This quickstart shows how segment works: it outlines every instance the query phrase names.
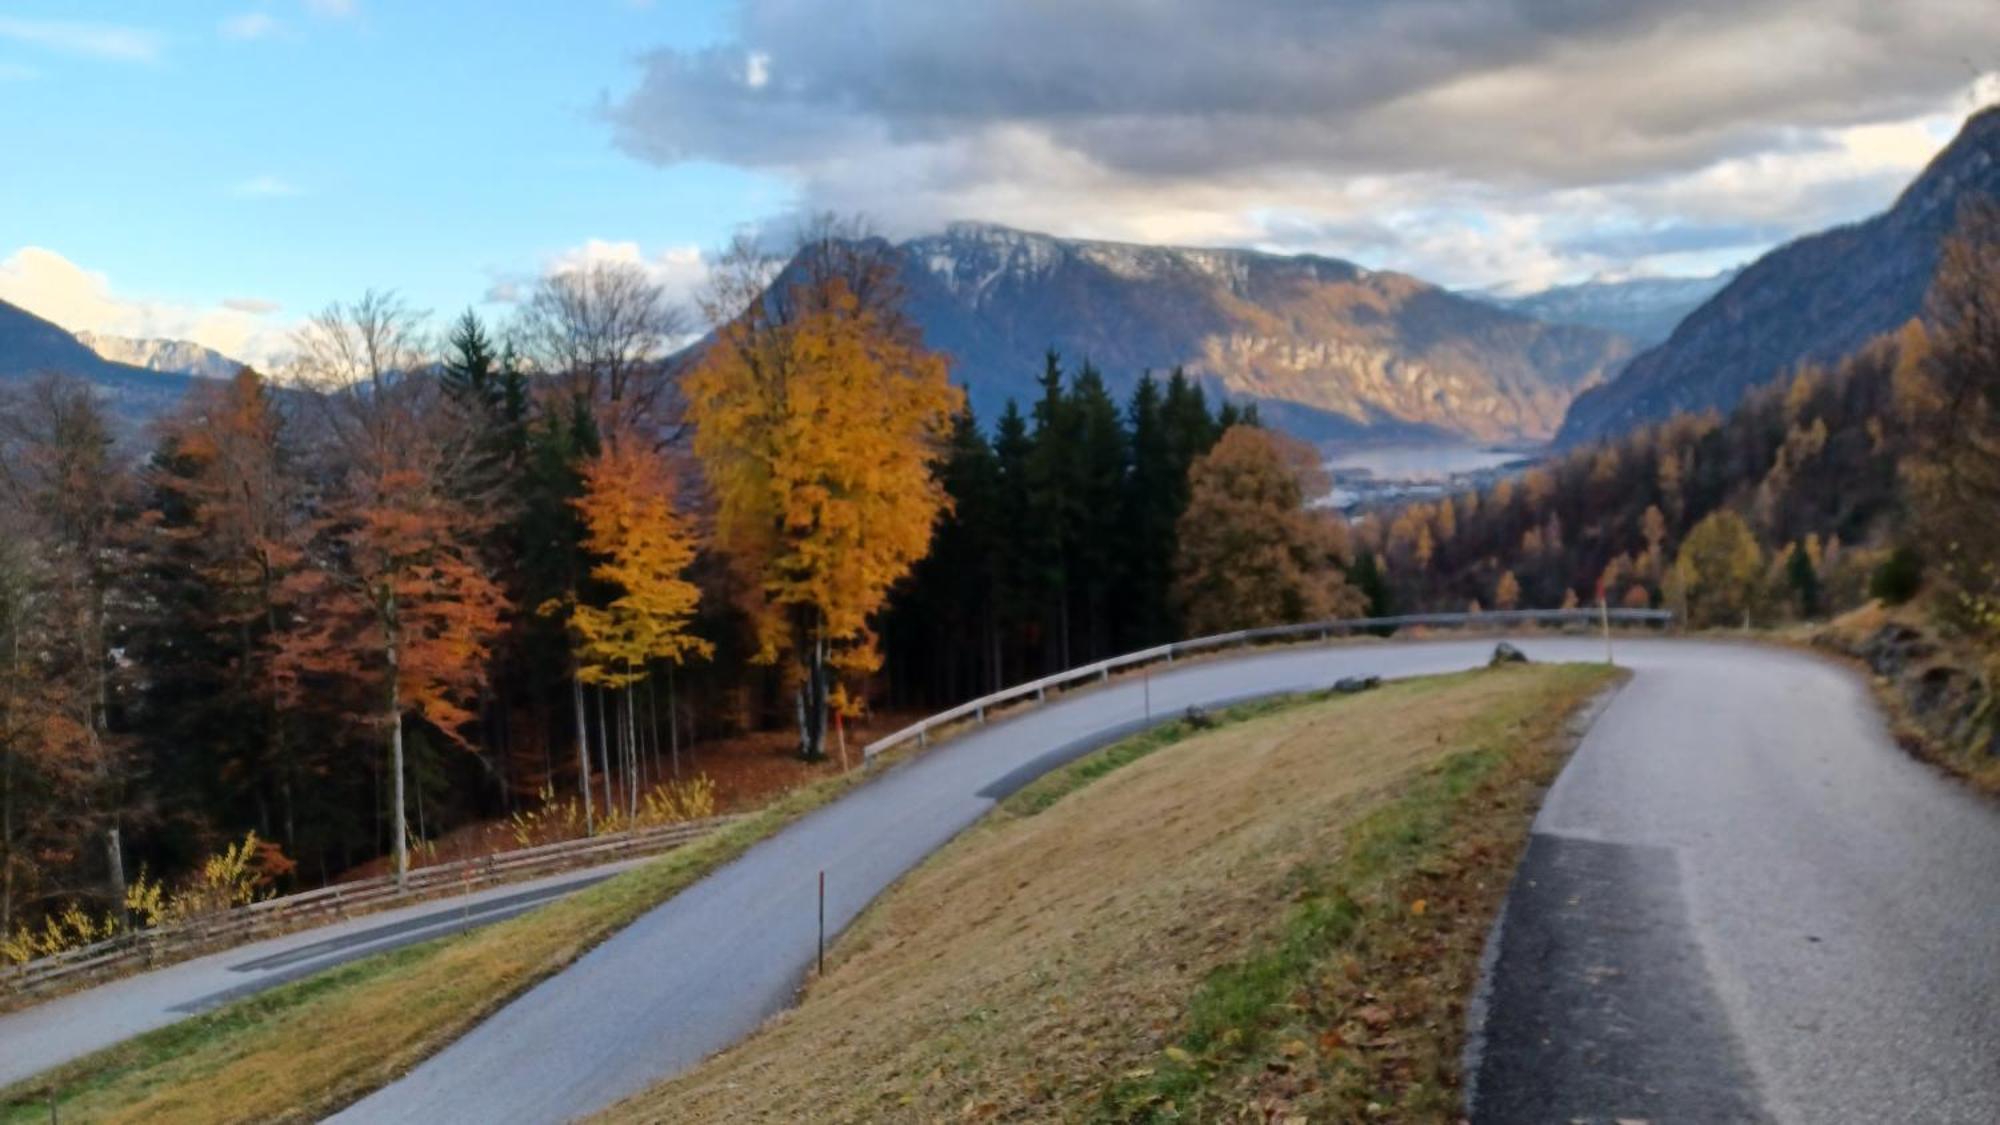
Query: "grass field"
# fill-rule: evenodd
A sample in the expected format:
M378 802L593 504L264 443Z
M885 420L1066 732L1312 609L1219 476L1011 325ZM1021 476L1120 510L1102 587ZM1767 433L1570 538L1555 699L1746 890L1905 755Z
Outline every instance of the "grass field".
M1619 674L1596 665L1506 668L1393 684L1365 695L1261 706L1213 730L1153 732L1106 749L1034 784L896 885L838 942L825 976L811 983L801 1005L698 1069L609 1111L613 1121L1255 1120L1456 1120L1464 1008L1482 945L1543 789L1568 754L1567 719Z

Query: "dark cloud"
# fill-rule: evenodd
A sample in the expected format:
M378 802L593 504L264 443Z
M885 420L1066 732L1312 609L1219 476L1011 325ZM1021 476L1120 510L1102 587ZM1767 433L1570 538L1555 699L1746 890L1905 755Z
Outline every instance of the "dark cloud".
M1235 210L1301 211L1313 193L1342 198L1337 214L1304 217L1339 224L1365 200L1351 182L1411 178L1464 195L1631 189L1635 196L1722 162L1790 155L1809 161L1836 130L1936 113L2000 56L2000 19L1993 0L1112 0L1059 3L1040 0L739 0L736 42L696 51L659 50L643 57L637 86L602 109L622 149L657 164L704 160L775 172L798 185L802 204L897 210L887 224L972 216L1031 222L1068 213L1100 231L1143 199L1163 231ZM1751 220L1703 214L1689 230ZM1404 226L1390 222L1381 233L1400 244Z

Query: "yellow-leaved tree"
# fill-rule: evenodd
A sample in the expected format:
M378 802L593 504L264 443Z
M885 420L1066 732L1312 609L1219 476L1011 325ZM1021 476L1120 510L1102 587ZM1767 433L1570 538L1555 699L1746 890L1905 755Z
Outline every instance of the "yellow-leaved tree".
M683 576L696 555L695 535L674 507L674 475L659 449L635 434L614 434L582 470L583 493L573 501L583 525L585 549L596 559L590 575L607 586L613 595L603 607L581 603L573 608L570 624L577 641L578 675L584 682L625 692L620 752L628 817L637 815L640 785L640 759L633 688L649 679L655 660L677 664L688 657L710 655L713 646L687 631L699 601L699 588Z
M1763 570L1762 552L1748 523L1736 512L1727 508L1715 510L1695 525L1683 542L1669 579L1670 597L1679 604L1684 620L1695 626L1747 624L1758 601Z
M924 347L918 328L904 312L895 263L884 244L822 219L788 263L779 263L742 239L719 264L706 312L721 328L683 384L696 451L717 500L715 538L747 578L762 663L791 659L803 759L822 760L829 707L846 699L829 674L872 672L878 661L870 619L883 605L890 587L927 553L934 524L949 502L936 473L962 394L949 383L946 359Z

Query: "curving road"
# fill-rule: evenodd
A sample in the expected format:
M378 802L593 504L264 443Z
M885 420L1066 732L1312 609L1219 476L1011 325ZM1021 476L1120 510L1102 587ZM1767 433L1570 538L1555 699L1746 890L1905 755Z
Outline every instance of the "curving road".
M369 914L236 947L72 993L0 1017L0 1088L113 1044L263 990L368 955L497 922L594 883L640 862L642 858L495 887Z
M1618 656L1638 674L1604 709L1550 796L1489 951L1491 975L1476 1006L1473 1111L1476 1120L1996 1121L2000 1106L2000 815L1896 749L1854 675L1807 655L1744 644L1622 641ZM892 881L1030 777L1148 721L1186 706L1315 687L1357 672L1406 677L1482 663L1490 640L1282 650L1187 666L1081 693L956 739L803 819L652 912L397 1082L340 1115L359 1122L557 1122L599 1109L736 1041L790 1001L814 954L816 875L826 870L828 932L836 932ZM1599 659L1601 646L1579 638L1520 641L1536 660Z

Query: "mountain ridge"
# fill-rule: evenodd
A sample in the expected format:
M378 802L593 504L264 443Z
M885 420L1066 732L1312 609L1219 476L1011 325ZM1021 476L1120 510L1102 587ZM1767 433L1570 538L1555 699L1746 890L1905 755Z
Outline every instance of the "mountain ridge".
M1577 396L1564 421L1556 442L1566 446L1621 433L1681 412L1730 409L1748 390L1781 378L1804 363L1833 363L1920 313L1944 241L1963 201L1974 196L2000 197L2000 105L1972 115L1954 138L1884 211L1868 218L1798 238L1761 256L1683 320L1666 341L1634 357L1614 380Z
M912 314L931 345L953 356L955 377L970 388L976 409L989 417L1007 397L1028 401L1045 351L1053 346L1074 364L1088 358L1120 393L1145 372L1181 368L1231 398L1257 402L1274 422L1314 440L1456 436L1490 441L1550 436L1575 392L1603 378L1632 350L1629 341L1598 329L1547 324L1452 293L1416 278L1324 256L1067 239L987 223L965 222L897 244Z

